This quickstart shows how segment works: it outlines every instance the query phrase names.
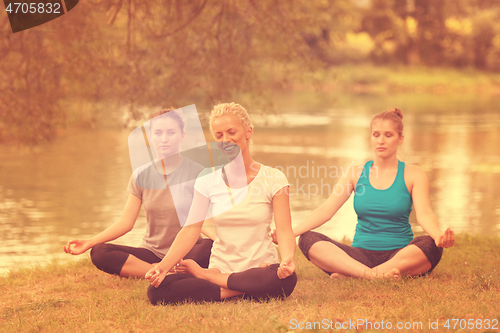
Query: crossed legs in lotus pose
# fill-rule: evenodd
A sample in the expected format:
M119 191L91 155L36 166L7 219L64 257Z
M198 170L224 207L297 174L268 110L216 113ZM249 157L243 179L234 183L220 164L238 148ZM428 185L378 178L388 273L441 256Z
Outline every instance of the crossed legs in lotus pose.
M402 274L413 276L421 275L426 272L431 268L431 264L424 253L416 245L409 245L399 251L389 260L375 267L371 268L354 259L341 249L332 243L324 241L320 241L312 245L308 253L311 262L325 271L332 272L331 277L335 278L349 276L368 279L386 278L395 279L399 279ZM330 254L325 257L325 253Z

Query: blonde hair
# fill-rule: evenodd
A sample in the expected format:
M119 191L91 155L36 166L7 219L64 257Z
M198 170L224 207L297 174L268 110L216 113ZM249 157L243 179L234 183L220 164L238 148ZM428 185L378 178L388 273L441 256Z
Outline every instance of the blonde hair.
M230 103L222 103L215 105L211 112L209 121L210 125L210 132L214 135L212 127L214 120L220 117L228 115L237 116L244 128L247 129L252 126L252 124L248 113L245 108L238 104L232 102Z
M388 110L378 114L373 117L371 122L370 129L371 131L374 121L379 120L392 120L400 137L402 136L404 127L402 120L403 119L403 115L402 111L397 108L392 108Z

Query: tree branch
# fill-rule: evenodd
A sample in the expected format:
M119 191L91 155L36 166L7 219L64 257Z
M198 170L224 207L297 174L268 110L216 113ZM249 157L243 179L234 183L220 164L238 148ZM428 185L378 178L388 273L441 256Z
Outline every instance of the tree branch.
M117 5L116 9L114 13L108 22L109 25L113 25L119 11L120 11L123 1L124 0L119 0L118 4Z
M192 23L201 13L204 9L208 1L209 0L205 0L203 4L201 6L192 17L190 17L187 21L177 28L172 31L165 34L158 35L154 35L153 37L158 39L168 37L173 35L182 30Z

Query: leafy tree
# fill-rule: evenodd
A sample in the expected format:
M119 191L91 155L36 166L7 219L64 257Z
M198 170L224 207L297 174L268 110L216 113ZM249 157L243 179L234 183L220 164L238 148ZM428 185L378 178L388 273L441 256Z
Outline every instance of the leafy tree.
M429 65L440 65L443 61L443 46L442 44L446 33L445 20L446 19L444 10L445 6L445 0L414 0L415 6L414 17L418 24L417 46L422 62Z
M36 28L12 34L6 22L0 27L2 36L0 43L0 73L3 79L0 101L0 141L11 140L31 144L50 139L56 127L66 122L64 105L77 104L83 101L100 102L115 101L128 106L133 118L141 118L140 108L190 104L194 102L209 106L218 100L231 100L235 95L250 96L247 104L260 107L270 104L269 91L276 88L273 76L279 71L279 79L288 82L332 62L331 43L342 38L354 23L350 0L329 0L314 2L303 0L224 0L215 2L206 0L161 0L152 2L132 0L90 0L80 2L77 7L63 17Z

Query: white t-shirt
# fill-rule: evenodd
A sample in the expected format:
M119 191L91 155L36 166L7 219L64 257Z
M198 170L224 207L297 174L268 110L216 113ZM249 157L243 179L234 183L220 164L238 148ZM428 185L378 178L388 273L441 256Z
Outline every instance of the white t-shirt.
M216 268L225 273L239 272L255 267L262 263L278 263L278 256L269 234L271 230L270 226L273 216L272 197L281 189L289 184L285 175L277 169L261 165L259 172L249 185L236 189L227 187L222 177L222 168L197 179L194 189L209 199L212 205L212 213L217 239L213 244L209 268ZM234 206L229 196L233 197Z

